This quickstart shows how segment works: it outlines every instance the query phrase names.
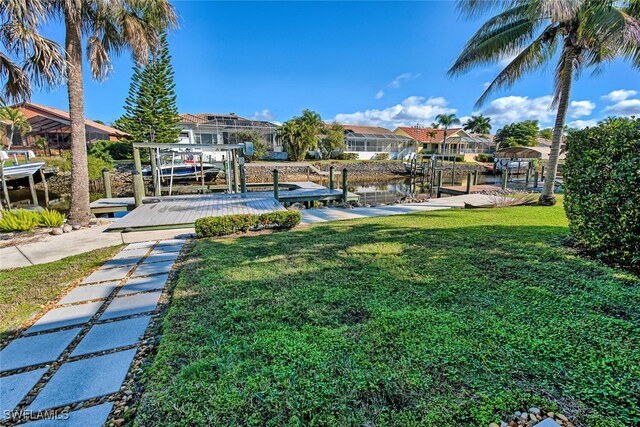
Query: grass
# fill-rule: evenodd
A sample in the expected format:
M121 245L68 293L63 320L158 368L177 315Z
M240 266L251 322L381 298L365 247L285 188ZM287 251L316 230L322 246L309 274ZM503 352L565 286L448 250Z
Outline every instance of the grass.
M610 268L575 254L562 244L569 230L562 206L436 212L321 224L297 231L231 239L198 241L188 252L188 261L178 270L172 304L163 322L162 338L155 358L143 375L145 390L136 415L137 425L296 426L483 426L533 406L565 413L582 425L610 427L640 424L640 279L624 271Z
M41 306L52 300L67 286L75 281L80 279L114 255L122 246L115 246L96 250L49 263L5 270L0 270L0 340L16 330L31 317L39 312Z

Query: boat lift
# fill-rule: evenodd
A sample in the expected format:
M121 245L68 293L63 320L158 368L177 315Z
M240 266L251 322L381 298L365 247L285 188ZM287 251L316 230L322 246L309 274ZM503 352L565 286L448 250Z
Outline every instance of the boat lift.
M31 159L37 156L30 150L0 150L0 181L2 189L2 194L6 209L11 209L12 207L8 191L7 181L28 177L31 192L33 205L38 205L38 202L33 175L39 171L45 188L45 205L48 205L49 201L48 189L42 168L46 162L32 162ZM12 160L13 165L5 166L5 162ZM23 158L24 162L20 164L19 157ZM3 210L2 202L0 202L0 210Z
M192 156L200 158L200 177L204 186L204 175L205 177L204 158L208 153L226 152L223 158L228 193L246 193L246 177L244 165L244 156L253 156L253 142L246 142L238 144L215 144L211 145L187 143L133 143L133 153L135 168L138 173L142 175L142 167L140 155L140 149L149 149L154 196L160 196L162 185L161 181L163 177L161 172L162 166L158 164L162 154L170 154L172 161L170 176L169 195L171 195L173 184L173 171L176 156ZM193 168L197 170L197 164Z

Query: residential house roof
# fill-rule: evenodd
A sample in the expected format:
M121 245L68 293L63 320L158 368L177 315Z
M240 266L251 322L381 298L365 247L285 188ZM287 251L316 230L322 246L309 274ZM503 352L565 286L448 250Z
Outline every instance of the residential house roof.
M405 136L395 134L388 129L377 126L353 125L346 124L341 126L343 126L345 130L345 138L353 140L368 140L377 139L384 140L386 139L395 140L399 142L411 140Z
M54 108L38 104L27 102L20 103L11 107L20 109L25 116L29 121L32 127L32 132L44 132L55 129L57 131L70 125L70 117L68 112ZM102 132L111 136L122 137L127 135L127 133L104 124L99 123L85 118L85 126L92 128L98 131Z
M423 143L441 143L444 139L444 129L436 128L421 128L402 126L395 129L394 133L398 134L398 133L407 135L413 139ZM447 131L447 138L454 136L461 136L458 134L463 133L465 137L469 135L461 128L449 128ZM431 131L435 131L435 134L433 138L429 135Z
M201 125L210 126L218 128L224 128L229 130L241 128L244 129L266 128L271 129L275 129L276 125L267 121L263 121L253 120L230 114L206 113L191 114L189 113L180 114L181 121L183 125Z

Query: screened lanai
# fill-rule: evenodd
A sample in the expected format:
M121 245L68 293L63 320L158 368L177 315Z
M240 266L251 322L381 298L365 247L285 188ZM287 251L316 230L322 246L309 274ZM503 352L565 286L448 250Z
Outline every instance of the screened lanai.
M387 153L391 159L401 158L410 151L414 151L414 145L411 139L403 136L397 135L386 129L378 127L368 126L351 126L345 125L345 152L357 153L360 159L369 159L376 158L381 153Z

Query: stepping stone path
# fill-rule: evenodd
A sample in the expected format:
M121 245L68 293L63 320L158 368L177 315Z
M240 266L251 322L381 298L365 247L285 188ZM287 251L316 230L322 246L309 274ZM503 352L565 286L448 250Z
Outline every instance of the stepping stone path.
M7 344L0 350L0 423L28 421L25 426L41 427L46 426L84 427L101 426L106 422L114 406L114 400L118 400L131 365L166 287L169 274L184 245L184 239L130 244L82 281L20 336Z

